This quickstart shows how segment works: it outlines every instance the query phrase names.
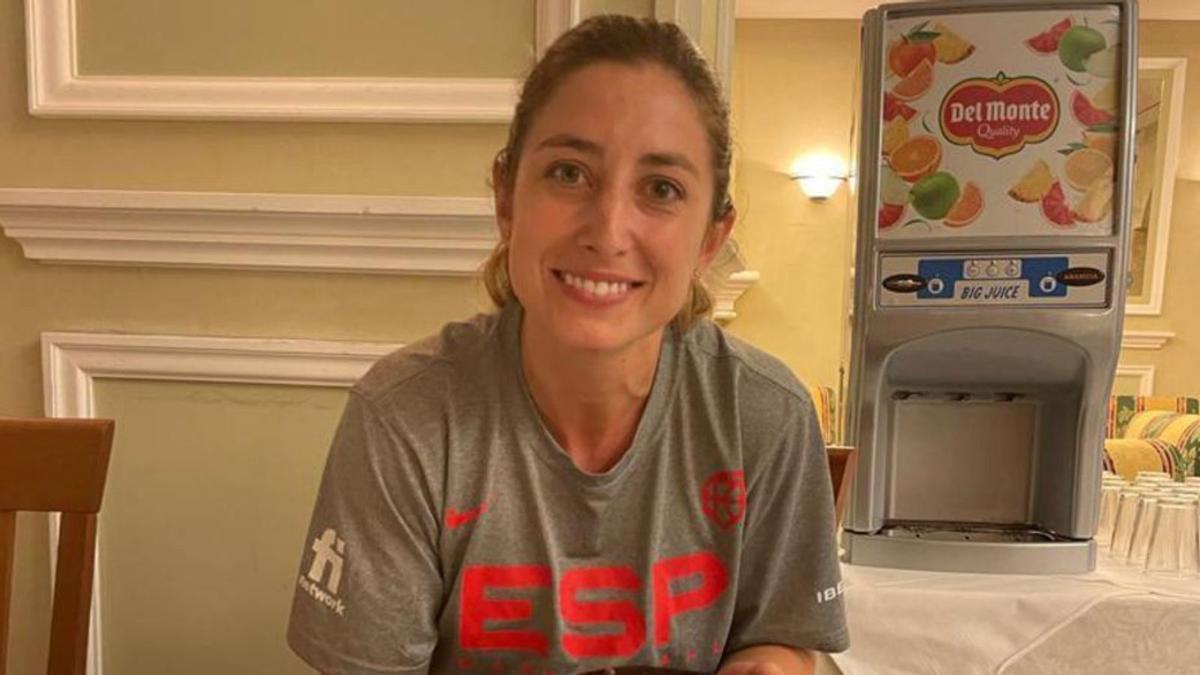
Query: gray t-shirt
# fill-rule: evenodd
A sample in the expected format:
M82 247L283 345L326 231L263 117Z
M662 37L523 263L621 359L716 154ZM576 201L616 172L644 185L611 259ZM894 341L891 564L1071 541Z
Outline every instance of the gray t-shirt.
M845 650L847 637L835 540L831 480L815 413L806 391L783 364L704 321L682 335L667 331L648 401L629 450L608 472L590 473L578 469L544 426L528 392L520 364L520 306L514 303L501 312L447 325L439 335L404 348L380 360L353 388L326 464L303 554L287 642L304 660L321 671L346 675L393 673L571 673L623 663L714 672L724 654L757 644L781 644L826 651Z

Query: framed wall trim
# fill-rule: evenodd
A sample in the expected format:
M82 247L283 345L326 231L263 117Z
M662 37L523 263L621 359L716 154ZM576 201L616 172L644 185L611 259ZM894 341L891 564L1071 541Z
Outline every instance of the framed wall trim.
M1155 366L1149 365L1118 365L1115 374L1119 377L1134 377L1138 379L1138 395L1145 396L1153 395L1154 391L1155 377Z
M1153 350L1162 349L1169 340L1176 335L1171 331L1149 331L1127 330L1122 333L1121 349L1136 349Z
M1147 249L1142 255L1149 258L1138 261L1142 264L1141 283L1143 290L1139 296L1127 298L1125 310L1128 315L1161 316L1165 288L1174 188L1177 177L1181 140L1187 59L1178 57L1165 58L1138 58L1139 73L1162 72L1166 89L1166 99L1154 103L1157 110L1153 115L1159 128L1155 145L1158 156L1155 160L1152 178Z
M303 340L48 332L41 335L45 414L50 417L95 417L94 383L97 378L136 379L349 387L378 359L401 345L377 343ZM95 563L87 675L103 675L103 631L100 602L101 564L98 558ZM50 531L51 580L57 551L58 518L52 516Z
M26 31L30 114L40 117L139 118L362 122L507 122L511 117L520 84L515 78L360 78L81 76L77 64L76 0L26 0ZM579 18L579 0L537 0L537 48L539 53Z

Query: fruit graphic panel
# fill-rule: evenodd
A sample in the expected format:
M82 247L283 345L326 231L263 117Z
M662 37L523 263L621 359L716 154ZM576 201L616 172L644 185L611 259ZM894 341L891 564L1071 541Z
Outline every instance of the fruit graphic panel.
M879 238L1090 235L1105 236L1113 234L1113 192L1119 172L1115 163L1122 53L1118 7L1105 8L1004 11L897 18L886 22L882 73L881 148L877 226Z

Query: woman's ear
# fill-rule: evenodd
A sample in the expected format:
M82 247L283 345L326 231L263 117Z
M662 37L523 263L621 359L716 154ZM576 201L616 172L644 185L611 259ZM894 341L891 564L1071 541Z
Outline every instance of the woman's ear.
M706 270L731 234L732 228L736 220L736 209L731 205L725 214L707 228L702 244L697 269L701 273Z

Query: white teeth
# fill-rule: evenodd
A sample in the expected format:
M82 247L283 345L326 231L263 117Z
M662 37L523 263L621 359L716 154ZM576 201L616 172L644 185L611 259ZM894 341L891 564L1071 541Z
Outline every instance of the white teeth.
M624 282L595 281L576 276L566 272L562 272L562 278L566 283L591 295L598 297L618 296L627 293L630 288L630 283Z

